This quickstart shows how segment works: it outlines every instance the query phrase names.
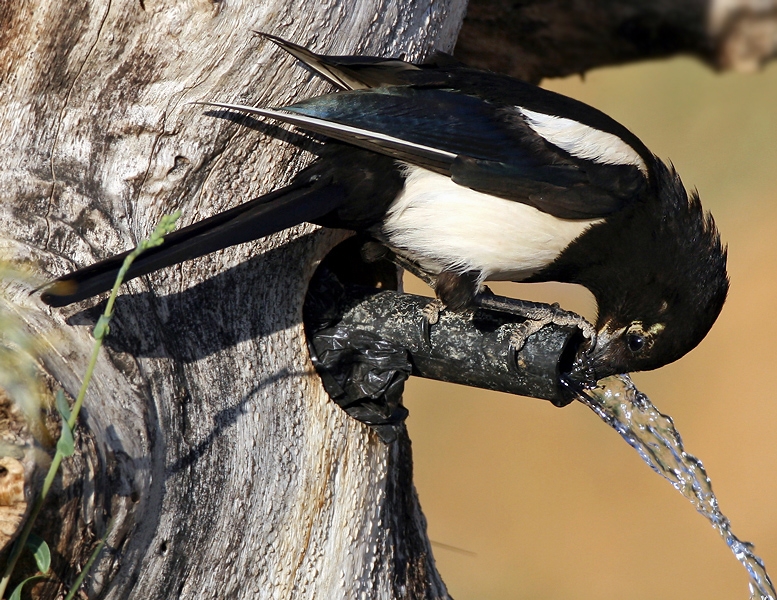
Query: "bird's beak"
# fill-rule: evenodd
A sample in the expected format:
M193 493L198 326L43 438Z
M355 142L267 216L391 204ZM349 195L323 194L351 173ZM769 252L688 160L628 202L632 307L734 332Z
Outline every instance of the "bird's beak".
M624 334L625 328L611 329L606 325L599 328L597 335L591 346L581 349L570 372L563 375L569 385L579 388L594 388L599 380L622 371L621 365L623 360L618 351L620 344L613 342Z
M626 328L612 329L606 325L599 329L595 344L589 353L590 368L594 376L597 381L609 376L619 373L623 369L620 366L625 358L620 355L622 343L615 343L615 340L620 340L625 332Z

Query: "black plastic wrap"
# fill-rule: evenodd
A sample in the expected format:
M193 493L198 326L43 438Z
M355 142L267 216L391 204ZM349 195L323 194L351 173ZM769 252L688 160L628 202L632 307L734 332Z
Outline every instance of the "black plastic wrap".
M571 401L560 378L572 368L583 340L578 328L548 325L530 337L518 352L511 350L510 337L515 326L524 321L524 317L502 310L479 309L465 312L442 311L437 324L429 325L423 310L432 299L393 291L381 291L373 287L343 283L325 266L320 268L311 284L305 307L305 324L313 362L331 398L353 417L372 426L384 441L391 442L408 411L400 404L404 381L412 375L549 400L559 407ZM527 307L527 303L520 301L515 306ZM504 306L509 309L510 300L505 298Z

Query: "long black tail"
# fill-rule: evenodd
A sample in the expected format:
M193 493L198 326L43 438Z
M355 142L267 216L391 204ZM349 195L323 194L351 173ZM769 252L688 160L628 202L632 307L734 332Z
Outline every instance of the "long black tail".
M303 222L319 219L342 204L347 196L345 189L328 178L311 178L301 182L299 178L290 185L167 235L162 245L147 250L135 260L125 276L126 281L178 263L238 244L258 239ZM44 302L52 306L63 306L109 290L113 285L128 251L61 277L46 285L41 297Z

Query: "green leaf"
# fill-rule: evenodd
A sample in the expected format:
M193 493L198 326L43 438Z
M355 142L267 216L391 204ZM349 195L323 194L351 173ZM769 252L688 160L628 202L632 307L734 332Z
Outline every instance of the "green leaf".
M23 586L28 583L33 581L47 578L43 575L35 575L21 582L13 591L8 600L21 600L21 594Z
M65 397L64 391L61 387L57 392L55 400L56 407L61 416L64 421L68 421L71 415L70 407Z
M67 421L63 421L61 428L61 432L60 437L57 443L57 451L61 454L66 457L73 455L75 451L74 435Z
M33 533L30 533L26 541L25 545L29 550L33 552L38 570L45 574L50 569L51 557L50 550L46 542L39 536Z

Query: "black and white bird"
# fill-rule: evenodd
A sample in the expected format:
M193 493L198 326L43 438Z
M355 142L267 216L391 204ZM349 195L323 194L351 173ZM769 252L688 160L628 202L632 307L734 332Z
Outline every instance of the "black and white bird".
M415 65L403 60L356 56L323 56L273 36L264 35L341 90L274 110L208 102L222 108L274 119L329 138L316 162L298 174L291 185L168 235L163 245L143 253L128 274L128 279L238 243L256 239L305 221L367 233L435 282L437 297L452 311L472 306L484 281L505 280L524 282L558 281L584 285L597 300L596 342L589 355L596 378L616 373L658 368L683 356L702 340L716 320L727 295L726 253L711 216L703 211L696 193L688 194L676 172L651 153L633 133L602 112L583 103L506 76L467 67L442 54L427 64ZM124 254L59 278L42 295L44 301L58 307L110 289Z

